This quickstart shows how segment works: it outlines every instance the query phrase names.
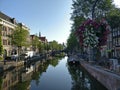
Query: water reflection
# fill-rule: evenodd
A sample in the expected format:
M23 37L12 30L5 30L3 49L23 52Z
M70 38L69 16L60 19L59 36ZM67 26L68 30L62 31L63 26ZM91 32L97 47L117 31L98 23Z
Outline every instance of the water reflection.
M72 86L71 90L108 90L97 81L86 72L81 66L77 65L78 66L73 65L73 66L68 65L68 69L71 76L72 82Z
M1 76L0 74L0 90L15 90L11 88L18 83L20 79L20 70L22 69L18 68L17 68L13 69L14 70L4 72Z
M106 90L105 88L94 79L90 77L89 77L88 73L87 73L79 66L71 66L67 65L67 57L63 58L54 58L51 60L45 60L39 61L31 65L25 65L25 67L15 68L9 71L4 72L1 76L0 74L0 90Z
M40 83L38 84L37 85L35 80L32 80L31 83L31 88L29 89L34 90L70 90L71 86L70 82L71 84L71 81L70 76L67 68L66 67L66 59L64 58L59 59L61 58L59 58L54 59L47 62L49 62L48 69L47 67L46 72L43 72L39 79Z

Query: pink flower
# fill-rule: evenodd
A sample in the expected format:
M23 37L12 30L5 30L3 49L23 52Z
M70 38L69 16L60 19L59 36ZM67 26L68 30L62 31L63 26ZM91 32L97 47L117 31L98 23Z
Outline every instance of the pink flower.
M110 27L105 19L104 18L102 19L101 20L99 23L93 20L89 19L88 19L84 22L83 23L79 28L80 29L76 30L76 36L79 37L79 41L81 45L85 45L83 43L85 42L82 42L86 40L84 40L86 36L84 35L85 33L83 32L87 32L85 31L90 30L92 36L93 32L95 36L95 33L97 37L99 42L98 43L99 46L105 45L107 42L107 36L110 32ZM90 44L93 45L93 44L94 43ZM90 39L89 41L91 41Z

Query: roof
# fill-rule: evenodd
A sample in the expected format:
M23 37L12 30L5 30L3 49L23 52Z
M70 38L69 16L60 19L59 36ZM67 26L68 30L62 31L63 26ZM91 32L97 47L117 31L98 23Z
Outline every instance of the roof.
M46 37L39 37L40 40L44 42L48 41L47 40Z
M33 39L35 36L36 35L31 35L29 36Z
M0 18L1 18L11 23L16 24L15 18L12 18L6 15L0 11Z

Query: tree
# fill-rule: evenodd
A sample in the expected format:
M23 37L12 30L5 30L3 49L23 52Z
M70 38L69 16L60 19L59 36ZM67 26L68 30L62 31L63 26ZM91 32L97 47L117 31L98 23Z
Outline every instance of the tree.
M23 46L28 46L30 44L28 40L29 33L28 30L26 30L19 26L17 26L13 32L12 36L11 34L11 40L13 41L11 41L13 45L17 46L18 48L18 55L20 55L22 47Z
M58 44L58 42L54 40L49 43L51 49L53 50L57 50Z
M54 51L58 51L63 50L64 46L63 45L58 43L58 42L54 40L50 42L49 41L48 48L49 49Z
M37 51L35 50L39 48L40 41L38 37L39 36L35 36L32 41L32 47L34 51Z
M113 7L112 2L112 0L73 0L73 2L72 7L73 5L72 10L73 8L72 18L74 18L80 16L81 16L85 18L92 18L93 17L93 13L95 18L100 17L101 17L105 16L107 12L109 12L112 7Z
M64 48L65 47L61 44L58 44L58 50L63 50Z
M120 27L120 23L119 25L120 21L120 9L115 7L112 9L111 10L106 16L106 18L112 29L115 28Z
M79 44L75 35L74 32L70 32L72 33L70 34L68 39L67 40L67 50L69 51L73 51L79 48Z
M2 25L0 25L0 55L4 54L3 53L3 49L2 40L1 36L2 38Z
M38 46L39 53L42 53L44 50L44 45L40 40Z
M85 46L88 45L92 45L92 43L97 44L96 36L96 31L94 31L91 27L91 30L89 25L88 27L90 28L87 28L87 26L83 25L89 20L88 24L91 20L92 22L92 20L87 19L90 18L94 19L98 21L99 20L101 20L101 17L105 17L105 16L109 11L110 13L111 8L113 7L112 2L112 0L85 0L87 1L83 0L73 0L73 5L72 3L73 9L72 7L73 11L71 18L73 21L73 26L72 26L74 31L76 32L77 30L77 36L79 36L79 38L78 38L80 42L87 42ZM84 30L80 30L86 27L86 28L88 29L83 31L85 32L80 32ZM83 33L84 35L84 37L82 37ZM91 44L89 43L92 42ZM95 40L96 42L94 42ZM83 39L84 38L84 41Z
M72 43L75 48L74 43L78 43L78 39L79 39L78 37L74 37L75 40L75 38L77 39L73 42L72 40L73 36L72 34L75 32L77 31L75 30L79 30L81 24L87 20L89 18L96 18L98 19L106 15L106 13L110 11L110 9L114 6L110 3L112 3L112 0L73 0L72 8L73 12L71 15L71 19L73 22L72 26L71 35L70 34L67 44L68 42L68 47L71 43L72 46ZM81 48L84 46L80 45Z

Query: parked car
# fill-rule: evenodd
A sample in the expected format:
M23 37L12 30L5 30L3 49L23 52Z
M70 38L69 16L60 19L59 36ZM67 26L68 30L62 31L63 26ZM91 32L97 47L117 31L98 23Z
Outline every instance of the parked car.
M11 60L17 60L18 58L18 54L15 54L11 55Z

